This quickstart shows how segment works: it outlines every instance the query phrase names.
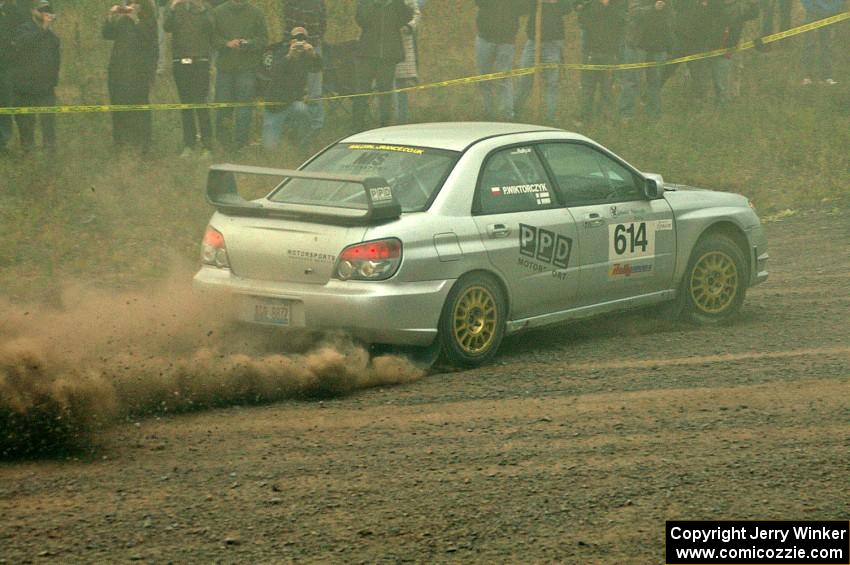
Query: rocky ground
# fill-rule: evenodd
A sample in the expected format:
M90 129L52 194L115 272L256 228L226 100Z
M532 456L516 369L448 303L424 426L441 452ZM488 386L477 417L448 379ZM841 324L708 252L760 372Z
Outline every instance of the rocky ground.
M729 328L674 327L644 315L621 316L528 333L507 340L495 364L477 370L433 375L414 383L321 402L292 402L125 423L104 433L92 458L0 463L0 562L393 562L663 562L665 519L847 519L850 514L847 486L850 464L850 224L845 217L809 213L769 224L771 279L750 291L741 320Z

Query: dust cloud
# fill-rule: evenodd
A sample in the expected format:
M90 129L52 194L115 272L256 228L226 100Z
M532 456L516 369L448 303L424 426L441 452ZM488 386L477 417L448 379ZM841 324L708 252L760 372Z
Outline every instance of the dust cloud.
M62 453L88 446L95 431L123 418L182 412L235 404L267 403L281 399L327 397L346 394L358 389L414 381L425 374L405 358L389 354L371 359L367 350L342 333L287 333L238 327L230 322L228 304L193 293L186 272L146 291L106 292L82 284L65 287L59 307L0 304L0 458Z

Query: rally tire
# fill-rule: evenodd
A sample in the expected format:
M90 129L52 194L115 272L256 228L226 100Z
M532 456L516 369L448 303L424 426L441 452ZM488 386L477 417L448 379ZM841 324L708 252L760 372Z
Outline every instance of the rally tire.
M680 287L680 295L682 307L682 315L685 320L702 325L717 325L730 321L736 317L744 303L748 277L747 262L741 249L733 240L718 234L704 236L699 240L693 251Z
M501 287L492 277L482 273L471 273L463 277L456 282L445 301L439 322L438 335L443 361L452 365L466 367L475 367L485 364L493 359L504 336L507 312L505 295Z

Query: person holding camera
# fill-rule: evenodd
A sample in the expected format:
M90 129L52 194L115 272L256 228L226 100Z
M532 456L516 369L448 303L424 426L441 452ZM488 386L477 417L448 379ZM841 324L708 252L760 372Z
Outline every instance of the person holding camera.
M229 0L213 10L215 29L215 43L218 50L215 95L216 102L234 102L249 103L254 101L257 88L256 74L261 62L261 55L267 43L268 37L265 17L262 11L245 0ZM225 125L234 115L232 107L218 110L216 121L216 133L221 144L230 149L237 151L247 145L250 139L250 133L253 110L251 106L235 108L235 137Z
M17 27L26 21L21 15L18 7L13 0L0 0L0 108L12 107L13 101L12 79L13 57L14 53L12 43ZM6 153L7 145L13 136L12 121L12 115L0 115L0 153Z
M476 18L477 32L475 46L475 52L477 67L480 74L487 74L512 70L515 52L515 42L519 27L519 19L527 9L527 3L520 0L475 0L478 10ZM514 118L513 79L508 78L497 80L480 81L479 86L483 99L486 120L498 119L508 121Z
M327 24L327 18L325 0L284 0L282 8L283 30L291 30L297 27L305 28L310 34L310 42L316 54L322 56L322 43ZM310 115L310 136L315 138L321 130L324 124L324 109L323 102L318 100L323 94L323 75L321 67L318 71L309 73L307 79L307 105ZM292 37L284 37L286 41Z
M149 92L154 79L158 57L158 50L155 8L151 0L134 0L130 4L112 5L102 28L102 38L113 42L108 69L108 86L111 105L145 105L149 103ZM145 153L149 151L152 141L152 114L149 110L112 111L114 143L119 147L133 146Z
M263 146L267 151L276 149L285 130L289 130L294 134L294 138L302 150L306 150L312 138L309 109L304 100L307 93L309 75L320 71L322 65L321 58L309 40L306 28L297 27L291 30L289 42L281 42L273 53L265 102L274 104L266 107L263 118Z
M655 62L658 66L624 71L619 108L621 116L627 120L634 117L641 84L641 74L645 75L646 82L645 95L645 108L647 116L652 119L658 119L661 115L662 64L672 49L672 9L668 0L639 0L629 8L628 25L625 58L625 63Z
M51 28L55 15L48 0L29 0L31 4L31 20L20 26L14 35L13 42L15 62L12 73L12 81L15 105L21 107L56 106L55 88L58 83L60 63L60 40ZM35 143L35 115L19 114L15 118L18 128L22 147L25 152L31 151ZM55 114L45 113L38 115L42 133L42 142L46 151L53 153L56 149Z
M565 37L564 19L572 11L572 2L568 0L542 0L541 50L540 64L561 64ZM543 71L544 118L548 124L554 123L556 116L560 75L560 69L552 68ZM527 39L520 60L520 69L535 66L537 28L536 30L537 0L526 0L528 18L526 28ZM515 95L515 111L522 111L528 102L532 90L534 75L525 75L517 78L517 89Z
M579 24L584 34L584 64L597 65L607 65L616 64L625 26L627 6L624 0L590 0L584 3L577 4ZM609 109L613 103L611 71L594 69L581 71L581 120L586 122L595 118L603 110ZM599 102L595 101L597 89L599 93Z
M356 21L361 30L358 46L356 69L358 93L370 93L374 82L379 92L392 91L397 63L404 61L404 53L400 29L413 19L413 11L405 0L357 0ZM368 113L368 100L366 96L359 96L353 100L353 115L354 127L358 131L365 129L366 117ZM391 122L392 112L392 96L384 93L379 98L380 124L384 127Z
M172 34L172 66L175 83L181 103L204 104L208 98L211 69L210 62L214 40L214 25L212 11L204 0L172 0L165 17L164 30ZM190 157L196 145L198 129L203 148L201 157L208 158L212 149L212 128L209 110L205 108L181 110L183 138L183 150L180 157Z

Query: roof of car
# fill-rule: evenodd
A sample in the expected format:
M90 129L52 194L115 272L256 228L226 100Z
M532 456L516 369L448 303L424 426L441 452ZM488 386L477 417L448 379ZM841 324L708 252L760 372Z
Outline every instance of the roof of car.
M533 132L556 132L563 131L556 128L527 124L492 122L442 122L440 123L426 123L392 126L356 133L341 141L347 143L359 143L407 145L459 151L463 151L472 144L486 138L505 135Z

